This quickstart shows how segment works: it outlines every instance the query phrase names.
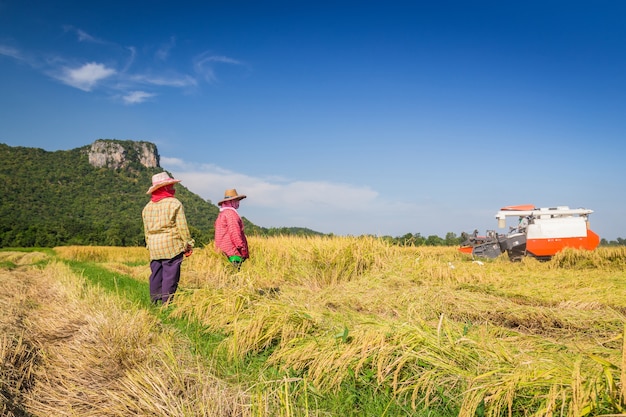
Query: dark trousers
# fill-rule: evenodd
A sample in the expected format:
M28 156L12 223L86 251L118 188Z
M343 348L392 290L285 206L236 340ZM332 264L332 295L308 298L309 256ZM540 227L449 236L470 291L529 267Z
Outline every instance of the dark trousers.
M181 270L181 266L183 259L183 253L180 254L171 259L153 260L150 263L151 274L149 279L150 289L150 297L152 302L157 304L170 302L178 287Z

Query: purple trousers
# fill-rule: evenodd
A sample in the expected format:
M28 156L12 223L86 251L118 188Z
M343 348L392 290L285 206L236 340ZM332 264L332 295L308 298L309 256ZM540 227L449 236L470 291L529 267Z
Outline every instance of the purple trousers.
M150 293L151 301L156 304L167 303L171 300L178 287L181 270L181 266L183 259L183 253L180 254L171 259L153 260L150 263L151 274L149 279Z

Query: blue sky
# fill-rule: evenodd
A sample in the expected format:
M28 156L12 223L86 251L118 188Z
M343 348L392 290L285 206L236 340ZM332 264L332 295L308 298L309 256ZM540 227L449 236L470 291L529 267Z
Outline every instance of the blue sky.
M298 226L332 234L428 235L496 228L495 213L503 206L525 204L547 207L563 205L593 209L591 227L604 238L626 237L625 151L626 119L626 2L616 1L341 1L95 1L91 2L0 0L0 143L55 151L85 146L100 138L149 141L158 145L162 165L192 191L216 203L228 187L247 195L239 212L254 223L265 227Z

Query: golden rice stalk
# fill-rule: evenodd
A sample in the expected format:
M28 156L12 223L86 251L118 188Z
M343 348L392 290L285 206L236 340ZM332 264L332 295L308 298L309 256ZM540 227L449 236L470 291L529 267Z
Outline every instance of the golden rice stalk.
M238 272L229 269L223 256L205 247L184 261L181 290L172 307L172 314L201 322L207 330L227 336L222 346L234 358L271 347L273 352L268 363L301 372L302 378L323 389L337 389L351 374L371 379L372 383L392 388L399 397L412 401L414 406L435 406L439 400L461 405L468 416L477 410L486 415L572 415L598 406L608 384L597 364L587 358L594 354L612 363L622 363L621 382L624 378L624 324L626 251L622 248L599 248L595 252L565 253L545 263L529 258L515 264L502 257L477 264L454 248L396 247L374 238L343 238L251 237L251 257ZM284 392L294 393L298 382L293 381L289 387L268 385L268 391L259 396L255 412L271 409L284 400ZM624 398L624 386L613 394ZM582 361L575 372L575 360ZM290 402L288 412L295 413Z
M38 262L50 259L50 256L44 253L40 252L30 252L8 251L0 251L0 262L6 262L13 263L18 266L31 265L38 263Z
M255 292L250 292L245 288L222 289L213 291L205 290L188 291L182 292L176 299L171 314L175 317L189 316L203 324L207 330L222 333L230 336L221 344L231 358L239 358L251 352L258 352L275 344L283 344L293 338L308 334L315 326L315 320L303 309L296 308Z
M136 415L152 415L225 417L233 415L247 416L247 398L237 387L232 388L217 380L190 352L176 333L161 326L152 314L131 305L120 305L119 300L94 287L87 287L63 264L50 264L45 270L31 273L32 297L45 296L45 302L29 312L28 320L23 321L37 344L42 357L30 373L36 381L32 389L24 394L24 403L32 415L87 415L96 417Z
M39 351L34 344L27 339L23 332L18 335L10 335L7 333L3 334L0 340L0 411L2 415L9 415L10 410L17 408L22 401L24 393L32 389L35 379L34 375L36 367L40 359L40 355Z
M119 247L97 246L63 246L54 248L55 253L63 259L88 262L112 262L131 263L144 262L148 257L148 253L146 247Z
M621 366L620 383L621 387L620 392L620 396L622 405L626 407L626 320L624 323L624 331L622 335L622 355Z

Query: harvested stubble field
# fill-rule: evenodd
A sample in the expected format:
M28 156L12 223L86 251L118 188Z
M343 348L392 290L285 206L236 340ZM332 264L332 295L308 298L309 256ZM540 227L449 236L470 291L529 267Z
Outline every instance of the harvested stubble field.
M161 309L149 306L147 290L148 260L145 248L59 247L52 254L0 251L0 282L5 290L0 297L2 337L0 348L0 397L5 415L26 416L163 416L551 416L624 415L626 398L624 340L626 309L626 247L600 248L594 252L565 251L546 263L529 258L513 264L505 257L479 263L451 248L401 248L371 237L251 238L251 258L238 273L230 269L221 255L209 248L197 249L183 264L181 286L173 304Z

